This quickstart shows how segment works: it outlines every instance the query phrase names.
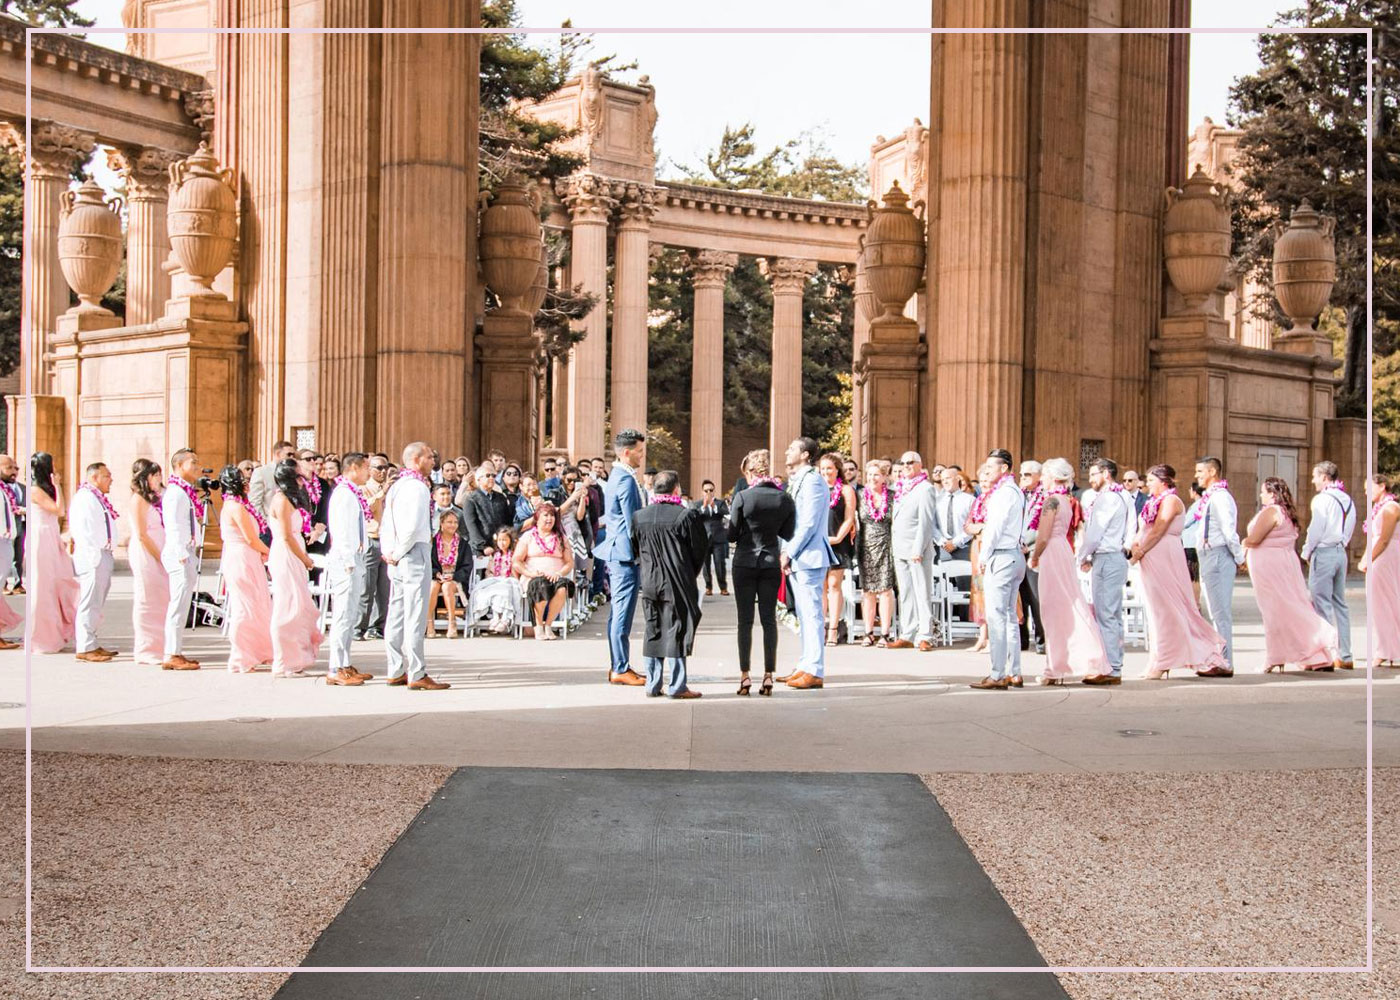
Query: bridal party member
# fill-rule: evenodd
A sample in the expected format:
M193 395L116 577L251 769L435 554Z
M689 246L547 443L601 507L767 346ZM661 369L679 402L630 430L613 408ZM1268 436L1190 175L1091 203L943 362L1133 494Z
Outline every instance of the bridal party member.
M22 508L17 496L17 488L4 480L6 475L13 477L13 472L17 467L9 455L0 454L0 586L7 586L5 582L15 575L17 540L21 536ZM23 623L23 617L0 593L0 633L9 632ZM0 650L21 649L22 643L6 639L0 634Z
M80 585L75 638L76 659L86 662L108 662L117 654L99 645L97 633L102 621L104 607L110 588L114 562L118 514L108 497L113 477L105 463L96 462L86 466L86 480L70 502L68 526L73 545L73 563Z
M272 630L272 602L265 565L270 551L261 539L269 530L266 519L248 497L248 482L238 466L228 465L223 468L220 479L223 499L220 521L222 545L221 572L226 590L227 639L230 645L228 667L230 672L249 673L274 661Z
M1269 477L1261 484L1259 496L1261 508L1249 524L1244 546L1254 592L1263 617L1266 659L1265 672L1283 670L1286 663L1300 664L1307 670L1332 670L1339 662L1336 658L1338 637L1336 628L1314 611L1295 547L1299 532L1295 503L1288 486L1281 478Z
M139 458L132 465L131 496L128 505L131 533L128 545L128 557L133 578L133 661L139 665L159 666L163 661L164 625L169 599L168 575L160 560L165 536L161 513L161 494L164 488L163 471L159 464L147 458Z
M289 458L278 464L273 478L277 491L269 506L269 523L273 538L268 560L272 582L272 639L274 676L300 676L313 665L323 637L310 591L309 576L313 563L303 539L312 534L311 503L298 472L297 459Z
M60 520L65 512L60 479L54 470L52 454L38 452L32 455L28 512L26 568L28 578L25 585L30 596L31 631L30 638L32 652L57 653L74 640L79 586L70 557L60 536Z
M1386 476L1376 474L1367 483L1367 495L1371 505L1371 512L1365 526L1366 550L1359 567L1366 575L1366 595L1372 660L1378 665L1393 668L1400 666L1400 529L1400 504L1392 490L1392 483Z
M1139 517L1139 529L1131 550L1130 563L1141 563L1142 583L1152 639L1145 678L1155 680L1166 678L1170 669L1190 669L1213 676L1229 676L1229 670L1223 655L1224 640L1216 630L1203 619L1196 604L1181 540L1185 507L1177 493L1174 467L1158 464L1149 470L1146 483L1150 495Z
M1039 574L1039 601L1045 638L1046 666L1040 679L1042 685L1062 684L1065 678L1078 670L1089 676L1103 676L1111 673L1099 627L1081 591L1072 540L1082 520L1079 505L1069 491L1074 479L1074 470L1064 458L1054 458L1043 464L1041 471L1041 489L1030 511L1028 529L1036 532L1029 565Z

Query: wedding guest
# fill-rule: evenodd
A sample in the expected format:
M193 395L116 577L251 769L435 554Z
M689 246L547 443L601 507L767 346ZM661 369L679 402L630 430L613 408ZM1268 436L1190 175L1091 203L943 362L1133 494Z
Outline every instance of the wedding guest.
M237 467L244 478L245 484L250 482L259 465L255 460L249 459L244 459L237 464Z
M350 660L354 626L360 616L361 594L367 582L366 554L368 546L368 526L372 518L371 508L363 489L370 477L368 456L361 452L348 452L337 463L342 472L332 482L327 509L330 546L326 561L331 613L329 660L325 683L334 686L362 686L372 675L354 667Z
M1090 464L1091 489L1084 492L1085 525L1078 551L1081 570L1091 574L1092 609L1102 639L1108 666L1107 672L1086 675L1081 682L1090 685L1121 685L1124 646L1123 597L1129 566L1128 559L1137 524L1137 515L1131 498L1116 480L1118 468L1115 461L1101 456Z
M809 437L800 437L792 441L785 451L785 463L790 472L789 489L797 509L797 518L792 538L783 545L781 560L784 572L788 574L788 588L793 597L798 619L802 653L795 672L775 679L797 690L821 689L824 685L823 617L821 596L822 582L836 558L827 539L830 492L824 479L810 464L817 456L817 442Z
M1020 647L1022 651L1030 651L1032 639L1036 653L1043 653L1045 642L1038 597L1038 573L1028 566L1018 592L1021 607L1024 611L1019 624ZM1021 463L1018 484L1024 496L1028 520L1032 509L1037 509L1043 499L1041 462L1030 460ZM1027 527L1022 537L1022 554L1028 556L1035 539L1034 532Z
M639 588L645 625L643 650L646 666L646 693L654 698L663 694L674 699L693 699L702 696L687 685L687 660L693 649L696 631L701 617L697 579L710 547L709 537L695 510L687 508L680 494L678 472L661 469L652 478L650 503L633 517L631 547L638 560Z
M1222 668L1209 668L1200 675L1212 677L1229 677L1233 670L1232 638L1233 632L1232 593L1238 566L1244 562L1244 551L1239 540L1237 526L1238 516L1236 503L1229 491L1220 459L1208 455L1196 463L1194 475L1203 488L1203 503L1200 509L1202 530L1199 542L1201 589L1211 622L1224 641L1226 666Z
M324 457L319 470L319 476L327 482L334 483L342 473L342 461L340 456L328 454Z
M1006 449L994 449L986 460L991 484L984 509L985 525L979 539L988 641L992 663L991 674L970 687L983 690L1022 686L1017 605L1017 595L1025 569L1025 557L1021 549L1021 538L1024 527L1025 498L1011 473L1012 457Z
M526 525L533 527L533 520L537 506L546 499L538 482L534 476L527 475L522 476L519 496L516 501L512 528L517 532L526 530ZM561 506L565 497L561 497L556 507Z
M514 575L514 552L516 537L510 528L502 527L497 533L486 575L475 583L471 591L471 605L476 616L488 614L492 616L486 630L498 634L509 634L514 627L522 596L519 582Z
M890 538L899 598L899 635L886 641L888 648L916 648L921 651L933 650L934 626L932 608L935 553L932 531L935 497L918 452L906 451L900 461L904 475L895 487L892 503Z
M457 638L457 597L460 593L464 598L469 593L474 563L474 559L459 533L459 520L454 512L448 511L442 515L430 552L432 560L433 580L428 599L428 613L425 634L429 638L436 635L436 616L439 598L444 603L447 622L446 637Z
M128 557L133 579L133 661L140 665L159 666L163 659L163 633L165 613L169 602L169 578L160 560L165 533L161 518L161 494L164 489L162 468L152 460L140 457L132 465L131 495L128 505L131 533L128 543Z
M889 461L873 460L866 464L864 485L858 505L860 509L860 529L858 535L858 560L862 593L862 613L866 628L863 645L885 647L891 638L894 610L896 577L892 547L893 495L888 487Z
M514 518L514 503L510 501L498 490L494 467L490 462L481 464L475 475L476 488L466 497L465 505L462 509L467 538L473 555L489 556L493 553L492 540L500 527L513 525Z
M199 467L198 456L192 449L176 450L171 459L172 472L161 498L162 520L165 536L161 559L168 578L170 596L165 619L162 670L194 670L199 668L199 662L183 655L184 632L198 581L199 567L197 553L202 544L206 502L196 489Z
M60 520L66 512L59 475L54 469L52 454L37 451L31 458L28 507L26 586L29 595L31 618L29 642L33 653L57 653L73 641L76 627L79 586L69 554L60 535Z
M304 542L311 532L307 523L314 505L306 490L306 479L298 473L305 460L287 459L278 465L274 478L278 490L269 505L269 525L273 538L268 559L272 585L272 614L273 676L300 676L314 664L323 636L318 619L318 612L310 592L310 573L314 564Z
M365 579L355 639L383 639L390 595L389 566L383 561L380 537L380 529L384 505L384 499L390 484L389 477L391 466L388 456L382 453L375 453L369 457L370 477L362 489L370 510L370 518L366 525L368 538L365 561Z
M304 519L302 532L304 547L309 554L324 555L329 551L330 541L328 531L331 484L320 475L324 457L312 449L302 449L297 455L297 468L307 502L304 512L309 516L309 522ZM311 578L319 578L320 568L312 567Z
M855 491L857 500L861 498L865 484L861 477L860 468L857 462L853 458L847 457L842 459L842 476L844 480Z
M1367 615L1372 659L1377 666L1394 668L1400 665L1400 533L1396 530L1400 521L1400 505L1392 489L1393 481L1384 475L1375 474L1367 482L1367 496L1372 508L1364 529L1366 536L1366 550L1359 567L1366 576Z
M542 503L536 512L536 525L522 536L515 549L514 572L524 585L527 602L532 607L536 638L548 641L556 639L552 626L568 599L574 595L576 585L573 579L573 552L563 535L556 510L552 504Z
M220 533L222 548L220 569L226 591L226 637L229 643L228 670L234 673L249 673L274 661L272 629L272 602L266 565L270 550L261 538L270 531L263 514L247 497L248 484L238 467L226 466L221 472L220 479L223 501L220 517Z
M1139 516L1149 498L1149 492L1144 489L1142 479L1136 471L1128 470L1123 473L1122 484L1129 499L1133 502L1136 512Z
M963 533L970 537L969 554L972 572L969 582L969 601L968 610L971 621L979 626L979 637L971 648L970 652L984 652L990 650L985 606L984 577L981 556L982 548L980 539L985 527L985 506L990 497L993 475L990 466L984 463L978 470L978 485L963 528Z
M1102 675L1110 672L1099 628L1082 594L1072 542L1081 518L1080 508L1070 491L1075 471L1064 458L1048 460L1041 468L1041 493L1028 521L1028 528L1035 533L1029 562L1038 571L1039 603L1044 619L1046 665L1039 682L1044 685L1063 684L1065 678L1082 669L1086 675Z
M937 563L971 561L972 535L965 530L975 500L969 480L960 467L953 465L943 467L935 498L933 536ZM948 577L950 585L961 592L971 593L972 580L969 575ZM969 606L956 608L953 615L962 621L973 621L970 600Z
M1336 666L1337 630L1313 609L1296 549L1299 529L1293 497L1285 481L1277 477L1268 477L1261 485L1259 495L1261 509L1250 522L1243 545L1255 596L1263 618L1266 662L1264 672L1282 671L1287 663L1301 664L1305 670L1331 670Z
M1317 464L1312 471L1312 482L1317 492L1310 505L1311 517L1302 551L1302 559L1309 563L1308 583L1314 609L1338 629L1339 653L1343 670L1354 668L1349 610L1346 599L1347 549L1356 524L1355 506L1340 479L1337 466L1328 460Z
M852 485L841 478L842 459L840 455L829 453L822 456L818 463L818 469L827 486L830 495L827 524L828 541L837 561L826 571L823 612L827 623L826 646L837 645L843 621L844 594L842 589L846 573L854 566L855 540L858 514L856 493Z
M705 583L705 595L713 594L713 584L717 579L721 596L727 596L729 592L726 566L728 559L728 540L726 523L730 515L729 505L723 498L718 496L715 483L706 478L701 485L701 496L695 503L694 508L701 520L711 544L711 548L703 567Z
M1170 669L1207 670L1228 670L1223 654L1224 638L1202 618L1194 600L1180 538L1185 507L1177 494L1174 468L1165 464L1153 466L1145 477L1149 496L1139 517L1139 529L1131 549L1130 563L1142 564L1142 585L1152 639L1145 677L1152 680L1166 679Z
M453 496L451 485L444 483L435 485L432 490L433 502L433 509L431 517L431 528L435 534L439 529L440 521L443 516L450 513L457 517L459 528L464 522L465 516L464 512L452 503Z
M14 609L3 595L13 593L8 582L12 577L19 579L19 574L15 569L16 539L21 529L22 520L16 490L2 477L17 466L9 455L0 455L0 589L0 633L12 631L22 625L24 618L22 614ZM22 642L7 640L0 634L0 650L22 649Z
M18 481L19 466L12 456L0 453L0 489L12 520L7 523L7 534L0 538L0 549L4 550L0 557L0 569L5 571L0 577L0 586L5 594L23 595L25 591L23 586L25 549L27 487Z
M746 488L733 496L727 535L734 546L733 571L738 624L737 631L739 667L741 678L738 694L745 697L751 689L750 666L755 603L763 633L764 674L759 694L771 696L777 659L778 637L776 616L778 593L782 579L780 567L781 542L791 538L796 524L796 506L777 479L770 476L770 454L766 448L749 452L743 463L747 473Z
M100 627L113 573L117 513L108 496L113 478L105 463L96 462L86 466L86 480L77 492L69 506L68 525L73 544L73 562L80 586L77 610L75 647L78 660L86 662L106 662L115 657L116 651L103 648L98 643L97 632Z
M381 526L382 557L390 568L391 589L385 634L387 668L386 683L390 686L405 686L412 690L446 690L450 684L432 679L427 673L423 653L432 571L431 567L430 496L428 476L432 469L432 451L426 443L419 441L406 446L402 452L403 466L386 496Z
M608 628L610 658L609 683L641 687L647 680L632 668L630 658L630 635L637 601L638 569L631 543L631 524L633 516L643 505L641 488L636 475L645 461L646 435L637 429L622 429L614 438L615 453L614 473L608 480L604 499L605 521L601 523L595 518L595 528L602 527L594 552L595 556L606 563L607 578L611 587Z
M259 466L248 483L248 497L251 503L266 517L269 505L276 492L274 477L276 468L279 463L295 454L295 447L290 441L281 440L274 444L267 464ZM268 537L264 542L271 542Z
M508 502L511 519L513 524L515 516L522 493L522 487L523 473L520 465L513 462L508 462L502 471L499 483L502 497Z

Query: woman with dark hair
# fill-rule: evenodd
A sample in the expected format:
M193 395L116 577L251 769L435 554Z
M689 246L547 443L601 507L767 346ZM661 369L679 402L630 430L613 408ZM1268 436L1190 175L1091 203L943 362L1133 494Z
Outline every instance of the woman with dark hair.
M792 537L796 522L796 503L776 478L770 476L770 452L764 448L748 452L743 464L746 486L733 497L728 528L728 541L734 544L733 573L737 614L738 663L741 675L737 695L748 696L751 689L750 675L752 634L756 605L763 636L764 671L759 693L764 696L772 695L778 648L777 611L779 590L782 582L781 559L781 542Z
M1141 579L1152 641L1145 678L1155 680L1166 678L1170 669L1227 670L1223 638L1201 615L1192 589L1181 539L1185 507L1176 490L1175 469L1167 465L1154 465L1147 473L1146 485L1150 495L1139 516L1139 529L1131 550L1130 564L1141 563Z
M38 653L56 653L73 641L76 627L76 615L79 586L71 558L60 536L60 519L64 516L65 506L59 477L54 469L52 456L44 451L32 455L29 492L26 569L28 577L26 588L32 597L31 650Z
M1314 611L1296 550L1299 528L1294 500L1286 481L1271 476L1261 484L1259 497L1261 509L1250 522L1243 544L1254 593L1263 617L1266 661L1264 672L1282 671L1287 663L1301 664L1305 670L1333 670L1340 662L1337 658L1338 630Z
M267 521L247 497L248 483L239 466L226 465L221 472L220 479L223 502L220 517L220 533L222 541L221 571L226 591L227 636L230 644L228 670L237 673L251 673L259 666L272 663L275 659L272 635L272 603L265 564L270 552L259 536L268 532Z
M854 561L858 511L856 494L852 485L842 479L843 457L835 453L821 455L818 464L818 469L829 489L828 540L836 557L836 562L828 568L824 582L823 609L827 625L826 646L837 646L840 630L844 627L843 612L844 599L843 586L845 574L852 568Z
M271 632L274 676L300 676L314 664L323 636L309 586L309 573L314 565L303 540L311 534L312 505L298 471L298 461L293 457L279 462L273 477L277 490L269 505L269 523L272 539L268 560L272 584Z
M1366 576L1365 586L1371 658L1377 666L1394 668L1400 665L1400 529L1400 504L1393 492L1394 481L1384 475L1375 474L1367 482L1367 497L1370 504L1370 513L1364 527L1366 550L1359 564L1360 569Z
M432 571L432 582L428 599L428 610L425 635L429 637L436 637L436 610L440 598L444 604L447 621L446 638L457 638L459 634L457 626L456 595L460 592L464 597L469 592L474 563L474 558L467 543L460 534L460 518L453 508L442 512L437 533L433 537L430 552Z
M534 611L536 639L554 640L552 623L563 608L566 600L574 595L573 566L573 550L561 531L557 510L552 503L544 502L535 511L535 527L523 534L515 549L514 566L516 574L524 583L526 596Z
M160 666L164 660L164 627L169 598L168 575L160 559L165 537L161 507L164 478L161 466L148 458L139 458L132 465L131 494L127 510L133 530L128 543L128 557L133 579L133 661L141 665Z

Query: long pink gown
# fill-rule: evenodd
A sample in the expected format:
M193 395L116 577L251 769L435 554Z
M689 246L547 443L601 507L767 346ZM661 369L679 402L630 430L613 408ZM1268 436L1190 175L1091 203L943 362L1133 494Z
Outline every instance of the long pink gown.
M246 543L237 523L238 515L248 516L235 501L227 501L223 505L220 517L220 531L222 544L221 571L226 592L227 636L230 645L228 671L240 673L252 672L255 667L273 663L272 599L262 555Z
M1168 669L1204 670L1216 667L1229 669L1223 655L1224 640L1199 612L1190 579L1181 538L1183 516L1177 515L1169 525L1166 532L1141 560L1141 578L1150 634L1150 646L1146 677L1154 679ZM1136 543L1142 543L1149 530L1141 515Z
M324 637L319 627L317 610L310 593L308 569L274 529L268 564L272 580L272 611L271 630L273 653L273 675L297 674L314 665L319 648Z
M1100 632L1089 606L1084 599L1078 576L1075 556L1067 535L1074 511L1072 498L1061 496L1059 509L1052 511L1042 511L1041 517L1051 519L1050 538L1039 559L1039 598L1044 632L1047 664L1042 676L1049 678L1063 678L1079 670L1088 674L1105 674L1110 672Z
M71 557L63 546L57 516L43 509L35 501L28 504L28 526L26 538L26 588L32 620L30 640L32 651L38 653L56 653L71 643L74 637L79 584L74 573Z
M1372 662L1386 660L1400 665L1400 526L1397 527L1388 545L1373 562L1366 574L1365 587ZM1379 518L1375 518L1372 531L1379 530Z
M1265 665L1288 664L1315 666L1331 664L1337 655L1337 629L1314 611L1303 574L1299 557L1295 548L1299 530L1285 515L1281 515L1282 523L1271 530L1259 545L1248 549L1246 558L1255 596L1263 618L1265 642ZM1249 524L1251 534L1259 518L1278 509L1271 505L1260 511Z
M158 557L152 556L133 533L128 545L128 557L133 577L133 660L138 664L158 666L164 661L164 627L169 597L168 575ZM145 504L145 525L147 533L158 550L164 546L164 531L158 505Z

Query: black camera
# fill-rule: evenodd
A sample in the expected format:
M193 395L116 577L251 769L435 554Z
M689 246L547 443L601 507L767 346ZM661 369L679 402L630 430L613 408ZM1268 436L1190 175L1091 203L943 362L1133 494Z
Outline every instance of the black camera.
M221 491L222 487L220 481L210 475L215 470L208 468L204 468L200 470L202 474L197 481L197 487L201 493L207 495L212 491Z

